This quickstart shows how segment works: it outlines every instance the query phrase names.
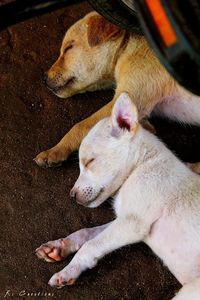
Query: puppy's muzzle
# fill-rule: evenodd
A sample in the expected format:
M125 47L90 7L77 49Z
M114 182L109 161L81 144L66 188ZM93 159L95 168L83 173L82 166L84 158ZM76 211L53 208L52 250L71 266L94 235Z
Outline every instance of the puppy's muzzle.
M70 88L72 84L73 85L75 83L76 79L74 76L70 77L66 80L63 79L62 74L59 74L59 73L55 76L51 78L49 77L48 73L45 73L42 78L43 83L51 90L56 93L57 92L61 90Z
M74 186L70 192L70 197L74 200L79 204L84 205L86 204L85 201L81 195L80 191L76 188Z
M70 192L70 197L75 200L78 204L85 206L87 206L90 201L91 201L90 198L91 198L90 193L89 195L87 190L87 193L84 189L82 190L78 189L80 188L75 187L74 186Z
M79 185L78 187L74 186L70 192L70 197L74 199L79 204L84 206L88 206L91 202L95 201L102 193L104 190L104 188L100 189L99 193L98 191L97 193L92 187L88 186L84 187L86 188L80 189Z
M47 72L46 71L42 77L42 81L50 90L55 91L57 87L57 81L53 79L50 79Z

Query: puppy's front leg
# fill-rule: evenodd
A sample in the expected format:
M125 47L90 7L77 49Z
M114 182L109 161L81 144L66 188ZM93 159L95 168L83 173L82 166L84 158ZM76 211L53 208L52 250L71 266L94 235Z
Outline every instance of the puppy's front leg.
M132 216L127 218L118 218L114 221L103 231L93 239L85 243L80 249L74 257L68 266L67 266L62 270L60 272L53 275L49 282L49 284L53 287L61 288L65 285L72 285L82 272L89 268L93 268L96 264L98 260L107 254L114 250L129 244L138 242L142 240L147 232L147 228L137 217Z
M91 116L84 120L74 125L70 131L63 137L59 143L52 148L46 151L42 152L36 156L35 161L40 167L50 167L57 166L61 165L63 161L67 160L68 156L74 151L78 150L79 147L82 140L86 135L91 128L100 120L108 116L110 116L113 105L115 101L114 99L106 105Z
M47 243L43 244L38 248L36 250L36 254L39 259L43 259L47 262L55 262L63 260L69 255L77 251L81 248L83 244L91 239L92 239L100 233L107 227L108 227L110 223L109 223L91 228L85 228L77 231L71 234L65 238L61 238L57 240L47 242Z

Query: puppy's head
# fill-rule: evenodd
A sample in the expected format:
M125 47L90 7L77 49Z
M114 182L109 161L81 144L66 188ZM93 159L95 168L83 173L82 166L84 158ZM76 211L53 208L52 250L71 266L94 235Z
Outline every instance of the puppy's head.
M117 50L119 42L119 37L123 35L123 31L116 26L112 24L95 12L92 12L76 23L67 31L62 44L59 57L57 60L46 74L44 80L48 87L50 89L58 96L62 98L66 98L78 93L93 90L97 90L98 88L107 87L114 83L114 65L115 53Z
M126 179L129 174L132 167L132 163L130 160L132 156L130 145L137 134L138 120L137 109L132 103L127 93L122 93L116 102L113 108L111 117L102 120L94 126L82 142L79 152L80 175L71 191L71 196L75 198L77 202L85 206L92 207L96 207L98 206L117 191Z

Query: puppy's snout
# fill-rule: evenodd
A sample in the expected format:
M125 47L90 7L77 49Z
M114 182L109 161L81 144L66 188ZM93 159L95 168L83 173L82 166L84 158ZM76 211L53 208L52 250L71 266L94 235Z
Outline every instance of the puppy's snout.
M57 87L57 78L50 78L48 74L48 72L45 72L43 76L42 75L42 80L45 85L51 90L56 91Z
M63 78L62 73L57 73L48 71L47 73L46 71L42 77L42 80L45 85L51 90L54 92L56 92L61 88L62 88L65 83L66 83Z
M74 199L78 203L82 205L87 205L88 202L92 200L91 199L93 195L93 189L89 187L86 187L82 188L79 186L74 186L70 192L70 197Z

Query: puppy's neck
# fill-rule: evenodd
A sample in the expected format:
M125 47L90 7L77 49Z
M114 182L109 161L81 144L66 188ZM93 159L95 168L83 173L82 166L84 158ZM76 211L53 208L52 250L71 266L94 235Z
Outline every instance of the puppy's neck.
M123 35L124 36L122 36L120 41L116 52L114 58L113 63L114 61L114 66L116 66L116 64L122 54L126 48L129 42L130 37L131 35L128 31L124 30ZM114 68L113 70L113 76L114 74Z
M160 147L162 147L163 146L157 138L152 134L146 130L141 126L139 126L135 135L131 141L130 145L129 158L130 171L129 175L136 168L143 164L144 164L151 160L151 161L156 160L159 156L160 152Z
M125 51L129 43L130 39L130 33L123 29L122 34L116 41L112 41L112 43L109 43L109 47L106 43L105 45L106 49L108 47L110 55L110 61L107 67L103 77L108 77L112 82L116 83L116 66L121 57Z

